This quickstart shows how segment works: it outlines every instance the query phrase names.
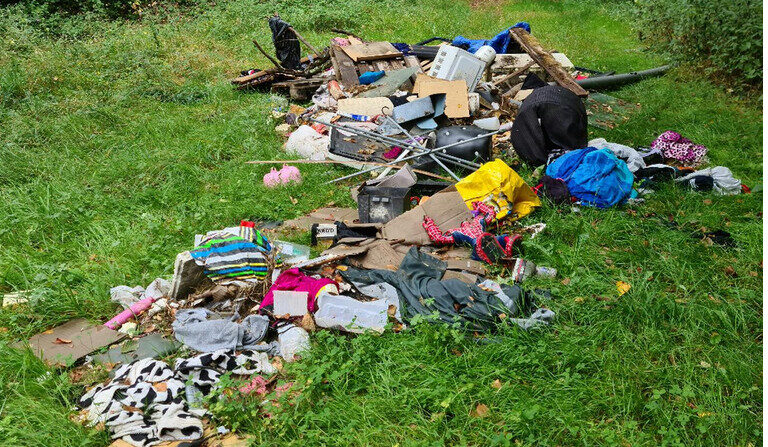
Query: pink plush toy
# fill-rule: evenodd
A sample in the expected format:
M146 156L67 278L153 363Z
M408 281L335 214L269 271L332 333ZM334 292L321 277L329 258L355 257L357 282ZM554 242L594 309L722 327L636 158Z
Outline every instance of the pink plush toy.
M280 179L283 184L287 184L291 182L301 183L301 176L300 172L297 167L286 165L284 164L282 169L279 171L279 175Z
M282 169L278 171L273 167L270 172L266 174L263 179L264 185L270 188L275 187L281 184L286 185L292 182L297 183L301 183L301 174L297 167L287 165L283 165Z
M280 185L280 177L279 173L275 168L271 168L270 172L264 175L263 180L265 187L271 188Z

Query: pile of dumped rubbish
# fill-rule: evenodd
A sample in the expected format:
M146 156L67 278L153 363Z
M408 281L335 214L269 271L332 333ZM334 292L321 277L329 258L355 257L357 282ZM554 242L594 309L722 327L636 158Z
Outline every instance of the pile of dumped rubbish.
M517 222L542 206L590 206L602 208L637 202L663 182L675 182L699 190L735 195L749 190L723 166L696 170L706 162L707 148L667 130L645 148L634 148L602 139L587 140L587 126L610 127L621 124L623 112L636 106L585 90L664 73L664 69L618 76L575 67L564 54L545 50L523 21L487 40L433 38L420 43L370 42L344 31L320 52L307 43L290 24L276 16L270 19L276 58L254 42L275 67L247 70L233 82L239 88L288 92L294 103L281 96L271 112L279 123L275 130L286 135L285 152L303 158L267 173L262 181L270 189L301 181L300 163L339 163L355 171L331 182L364 179L349 190L358 208L322 208L297 219L280 223L247 221L198 235L176 258L172 280L158 278L146 287L116 286L109 296L124 309L102 325L77 319L31 338L26 344L48 364L82 368L107 367L111 378L88 389L80 401L81 416L89 425L105 427L117 443L142 446L225 436L226 427L211 428L204 399L217 389L224 373L243 378L243 386L231 392L257 395L266 401L291 389L291 384L277 381L284 362L298 361L310 348L310 334L321 329L350 333L402 331L419 318L455 326L483 335L504 322L529 330L554 324L555 314L546 305L554 297L546 290L527 288L526 279L536 275L555 277L558 271L526 260L523 243L546 231L546 222L523 226ZM503 159L518 160L535 168L533 188ZM287 232L310 231L313 248L281 240ZM301 42L312 52L301 58Z

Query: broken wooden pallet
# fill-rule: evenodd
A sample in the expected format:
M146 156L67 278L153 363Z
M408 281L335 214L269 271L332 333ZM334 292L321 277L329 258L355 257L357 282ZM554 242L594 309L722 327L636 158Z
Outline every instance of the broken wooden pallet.
M359 76L367 72L378 71L391 71L411 67L417 67L422 71L419 61L415 56L401 56L384 59L354 62L340 46L332 46L330 53L332 62L334 69L336 78L345 88L349 88L359 85Z

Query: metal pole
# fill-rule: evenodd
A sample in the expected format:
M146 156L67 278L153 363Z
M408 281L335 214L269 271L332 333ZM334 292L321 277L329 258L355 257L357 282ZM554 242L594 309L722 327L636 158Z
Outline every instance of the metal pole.
M322 121L312 118L310 118L311 121L344 130L376 140L377 139L381 142L394 145L409 147L413 149L422 150L422 146L417 146L406 141L399 140L383 135L363 129L356 128ZM438 153L437 156L445 160L452 160L458 163L463 163L465 168L477 169L481 165L449 154Z
M498 133L507 131L510 129L501 129L481 135L462 141L453 143L440 147L428 150L426 153L421 153L402 158L400 161L405 161L423 156L427 154L443 150L459 145L476 140L489 137ZM379 166L364 170L332 180L326 183L333 183L367 173L382 168L380 165ZM397 162L391 162L385 164L389 166Z
M383 143L400 146L407 147L418 150L423 150L422 146L417 146L408 142L399 140L366 130L322 121L314 118L310 118L310 121L339 129L348 131L355 134L365 136L369 138ZM477 163L448 154L436 153L435 155L446 161L450 162L466 169L478 169L481 165Z
M461 179L444 164L436 158L434 154L426 154L442 168L452 177L457 181ZM385 115L385 119L389 120L408 137L411 141L416 142L417 140L405 130L402 126L389 116ZM426 148L419 144L417 144L421 150L426 151Z

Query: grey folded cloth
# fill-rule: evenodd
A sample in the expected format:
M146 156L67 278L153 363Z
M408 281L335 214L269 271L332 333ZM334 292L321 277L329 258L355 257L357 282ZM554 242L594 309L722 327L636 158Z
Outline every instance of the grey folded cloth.
M236 323L240 316L236 313L229 319L212 319L216 314L204 308L180 309L176 314L176 319L172 324L175 338L190 348L202 352L210 352L223 349L232 350L250 349L260 351L268 350L266 346L257 345L265 337L269 323L268 317L260 315L249 315L240 323Z

